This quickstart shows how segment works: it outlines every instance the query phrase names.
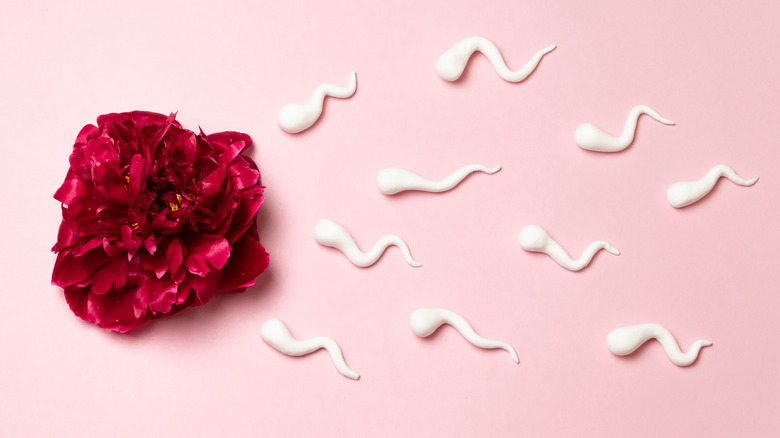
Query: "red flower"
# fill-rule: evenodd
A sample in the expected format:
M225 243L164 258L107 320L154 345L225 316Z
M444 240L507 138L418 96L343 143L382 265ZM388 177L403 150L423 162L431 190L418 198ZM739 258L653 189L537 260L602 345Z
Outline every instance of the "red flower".
M79 132L70 157L70 168L62 185L54 196L62 205L62 221L53 251L58 253L51 282L63 288L66 299L75 315L104 328L124 333L153 318L172 314L186 307L204 305L218 292L243 291L268 267L269 256L259 241L255 215L264 198L257 166L250 158L240 154L253 143L248 135L236 132L225 132L208 135L183 129L173 115L137 111L97 117L98 126L88 125Z

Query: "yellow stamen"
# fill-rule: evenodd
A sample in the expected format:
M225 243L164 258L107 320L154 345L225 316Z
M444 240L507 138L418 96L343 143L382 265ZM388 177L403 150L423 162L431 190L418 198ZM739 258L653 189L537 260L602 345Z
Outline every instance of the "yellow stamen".
M130 177L128 176L124 176L125 181L128 183L130 182Z
M169 203L169 207L171 211L175 211L179 210L180 206L181 203L183 199L181 195L177 193L175 196L176 196L176 203Z

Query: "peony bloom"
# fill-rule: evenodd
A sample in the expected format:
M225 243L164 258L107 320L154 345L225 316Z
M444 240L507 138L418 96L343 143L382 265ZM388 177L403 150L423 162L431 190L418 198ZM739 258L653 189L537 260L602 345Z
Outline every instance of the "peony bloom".
M99 116L97 126L87 125L79 132L70 157L70 168L63 183L53 197L62 203L62 221L53 251L58 253L51 282L63 288L68 305L78 317L107 329L126 332L153 318L172 314L186 307L204 305L218 292L243 291L268 267L269 256L259 241L255 215L264 198L257 165L241 153L253 143L248 135L236 132L225 132L208 135L183 129L173 115L137 111Z

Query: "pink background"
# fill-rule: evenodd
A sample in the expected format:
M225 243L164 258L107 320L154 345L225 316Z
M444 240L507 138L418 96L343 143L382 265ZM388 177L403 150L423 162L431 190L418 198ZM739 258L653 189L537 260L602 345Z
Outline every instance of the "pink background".
M693 1L424 2L414 1L260 2L84 2L4 1L0 24L0 116L3 134L0 173L2 299L0 303L0 436L532 436L537 437L776 436L779 427L778 266L780 239L778 118L780 97L778 2ZM257 142L250 155L259 163L268 194L261 210L261 239L271 254L271 267L255 287L120 336L83 322L72 315L59 289L49 284L60 211L52 196L67 171L69 151L79 129L103 113L136 109L173 112L187 128L247 131ZM518 68L540 48L558 44L526 81L516 84L501 81L485 58L477 54L458 83L446 83L434 71L435 58L457 41L469 35L485 36L497 44L511 68ZM604 335L614 327L646 322L667 325L685 350L698 338L715 341L691 368L674 367L654 341L624 359L607 351ZM313 225L324 216L345 225L364 249L388 232L404 236L423 268L409 268L394 247L371 269L354 268L339 252L314 243ZM374 177L381 168L398 165L437 179L470 162L504 166L495 176L474 175L450 193L386 196L377 191ZM297 360L274 351L260 340L259 327L269 316L284 319L298 338L329 334L342 345L348 364L363 376L356 383L337 374L324 351ZM481 334L513 344L522 362L516 366L504 351L477 350L448 327L427 340L414 337L407 324L410 312L429 305L461 312ZM620 132L630 107L647 103L678 124L668 128L644 116L633 146L619 154L592 154L575 147L572 133L581 122L593 122L613 133ZM543 226L574 255L594 239L608 240L623 252L618 258L602 251L587 270L571 274L543 255L524 252L516 241L519 230L532 222ZM352 69L358 72L358 92L349 100L329 99L321 121L303 134L290 136L276 126L276 113L286 102L306 100L319 83L345 84ZM747 177L762 177L752 189L723 182L702 203L677 211L664 197L671 182L696 179L721 162Z

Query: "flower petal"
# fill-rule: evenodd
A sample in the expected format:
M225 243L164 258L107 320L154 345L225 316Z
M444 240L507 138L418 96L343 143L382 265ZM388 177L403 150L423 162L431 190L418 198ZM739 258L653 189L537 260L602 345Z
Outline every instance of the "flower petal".
M104 267L93 274L90 278L92 285L91 292L97 294L103 294L108 292L111 288L118 289L125 285L127 281L127 266L128 262L126 258L122 257L116 257Z
M71 204L77 197L85 197L89 195L89 190L87 184L76 178L64 181L60 188L54 193L54 198L66 205Z
M186 298L191 290L195 290L195 300L192 305L195 306L200 306L211 300L217 292L217 286L223 276L222 271L212 271L202 277L188 275L184 281L179 286L178 299Z
M52 276L52 284L57 285L64 288L79 283L86 279L99 268L108 263L110 259L101 248L96 248L79 257L72 256L73 248L69 248L58 253Z
M227 263L222 270L222 279L217 288L220 291L231 291L242 287L249 286L255 283L255 278L267 269L269 262L269 255L258 241L246 235L244 235L233 244L231 256Z
M252 188L244 190L241 194L240 200L231 221L229 229L225 235L226 239L232 243L239 237L246 232L247 228L253 223L259 208L263 202L264 198L263 194L265 187L257 186Z
M147 314L139 318L135 317L132 304L134 296L133 291L123 291L116 293L99 295L90 293L88 288L65 288L65 297L71 309L76 315L84 320L98 325L103 328L120 332L125 332L141 325L151 317Z
M187 240L186 247L188 255L187 260L192 257L201 259L207 261L209 265L215 268L220 269L224 266L230 256L231 250L230 245L226 239L222 236L213 234L199 233L191 237Z

